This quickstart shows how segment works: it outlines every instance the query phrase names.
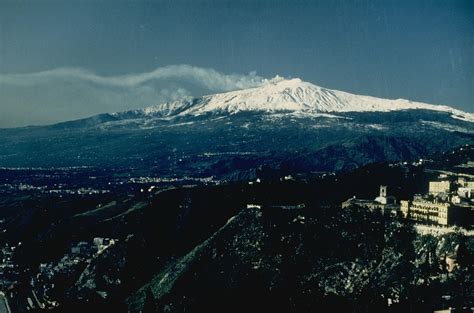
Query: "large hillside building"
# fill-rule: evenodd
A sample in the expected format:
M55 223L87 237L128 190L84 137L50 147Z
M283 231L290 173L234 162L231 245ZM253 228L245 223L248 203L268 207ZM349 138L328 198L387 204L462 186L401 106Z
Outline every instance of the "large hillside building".
M437 224L446 226L452 223L453 217L453 212L455 211L450 203L444 202L435 202L429 201L421 198L416 198L412 201L402 200L401 203L401 212L403 217L418 221L419 221Z

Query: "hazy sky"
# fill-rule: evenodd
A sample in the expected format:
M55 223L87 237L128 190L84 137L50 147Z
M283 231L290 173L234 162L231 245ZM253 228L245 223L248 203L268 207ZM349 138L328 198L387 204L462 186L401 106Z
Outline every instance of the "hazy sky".
M445 104L474 113L474 1L276 1L137 1L80 1L0 0L0 127L49 123L107 112L147 106L189 95L199 95L254 86L263 79L275 76L298 77L324 87L388 98L402 98L438 104Z

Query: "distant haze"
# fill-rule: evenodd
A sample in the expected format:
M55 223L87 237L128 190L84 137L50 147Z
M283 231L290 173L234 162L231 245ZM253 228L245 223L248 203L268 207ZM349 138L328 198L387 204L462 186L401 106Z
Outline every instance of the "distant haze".
M328 88L385 98L402 98L423 102L448 105L469 112L474 112L474 1L168 1L62 1L6 0L0 3L0 128L51 123L84 117L103 112L112 112L147 106L180 98L253 87L275 76L296 77Z

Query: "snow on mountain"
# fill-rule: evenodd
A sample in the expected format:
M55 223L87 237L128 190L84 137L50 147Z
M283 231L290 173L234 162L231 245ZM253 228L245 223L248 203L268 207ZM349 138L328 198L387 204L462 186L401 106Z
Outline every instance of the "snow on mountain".
M197 116L210 113L225 114L233 114L241 112L292 113L296 112L306 114L345 112L386 112L399 110L420 109L447 112L451 114L453 118L474 122L474 114L468 113L446 106L429 104L400 99L393 100L352 94L345 92L327 89L298 79L285 79L277 77L265 82L259 87L211 95L193 99L187 98L177 101L153 106L143 109L133 111L144 115L164 117L177 116Z

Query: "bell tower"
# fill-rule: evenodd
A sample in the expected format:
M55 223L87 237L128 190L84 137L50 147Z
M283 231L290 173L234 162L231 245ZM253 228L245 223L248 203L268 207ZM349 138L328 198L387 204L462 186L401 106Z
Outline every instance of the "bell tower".
M387 195L387 186L383 185L380 186L380 191L379 196L382 197L386 197Z

